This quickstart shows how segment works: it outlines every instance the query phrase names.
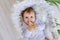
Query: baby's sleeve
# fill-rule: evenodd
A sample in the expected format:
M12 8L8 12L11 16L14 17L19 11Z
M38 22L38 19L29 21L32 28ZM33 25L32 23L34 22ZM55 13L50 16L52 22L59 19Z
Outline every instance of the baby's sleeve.
M26 29L24 35L26 38L30 38L32 33L27 29L27 31Z

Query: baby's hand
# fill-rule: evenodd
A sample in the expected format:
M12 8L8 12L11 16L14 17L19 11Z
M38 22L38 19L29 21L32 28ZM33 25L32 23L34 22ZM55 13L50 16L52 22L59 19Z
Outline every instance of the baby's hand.
M29 22L28 29L28 30L33 31L37 29L38 28L37 24L33 22Z

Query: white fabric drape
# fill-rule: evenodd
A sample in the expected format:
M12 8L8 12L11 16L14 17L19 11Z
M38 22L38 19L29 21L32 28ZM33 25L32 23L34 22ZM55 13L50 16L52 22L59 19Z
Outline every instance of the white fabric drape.
M10 9L13 4L16 0L0 0L0 40L19 40L17 37L17 33L14 27L13 26L12 22L10 17L11 17ZM21 0L19 0L19 1L20 1Z

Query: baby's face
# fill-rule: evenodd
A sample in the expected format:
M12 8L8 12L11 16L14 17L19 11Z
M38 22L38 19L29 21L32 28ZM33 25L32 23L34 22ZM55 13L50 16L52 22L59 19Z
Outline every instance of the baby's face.
M32 10L30 13L24 12L24 13L23 17L24 15L23 19L24 21L27 25L31 22L35 22L35 14Z

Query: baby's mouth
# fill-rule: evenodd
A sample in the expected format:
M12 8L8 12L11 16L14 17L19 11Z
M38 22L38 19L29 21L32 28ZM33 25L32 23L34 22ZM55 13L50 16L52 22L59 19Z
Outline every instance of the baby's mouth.
M29 25L33 26L34 23L31 21L30 20Z

